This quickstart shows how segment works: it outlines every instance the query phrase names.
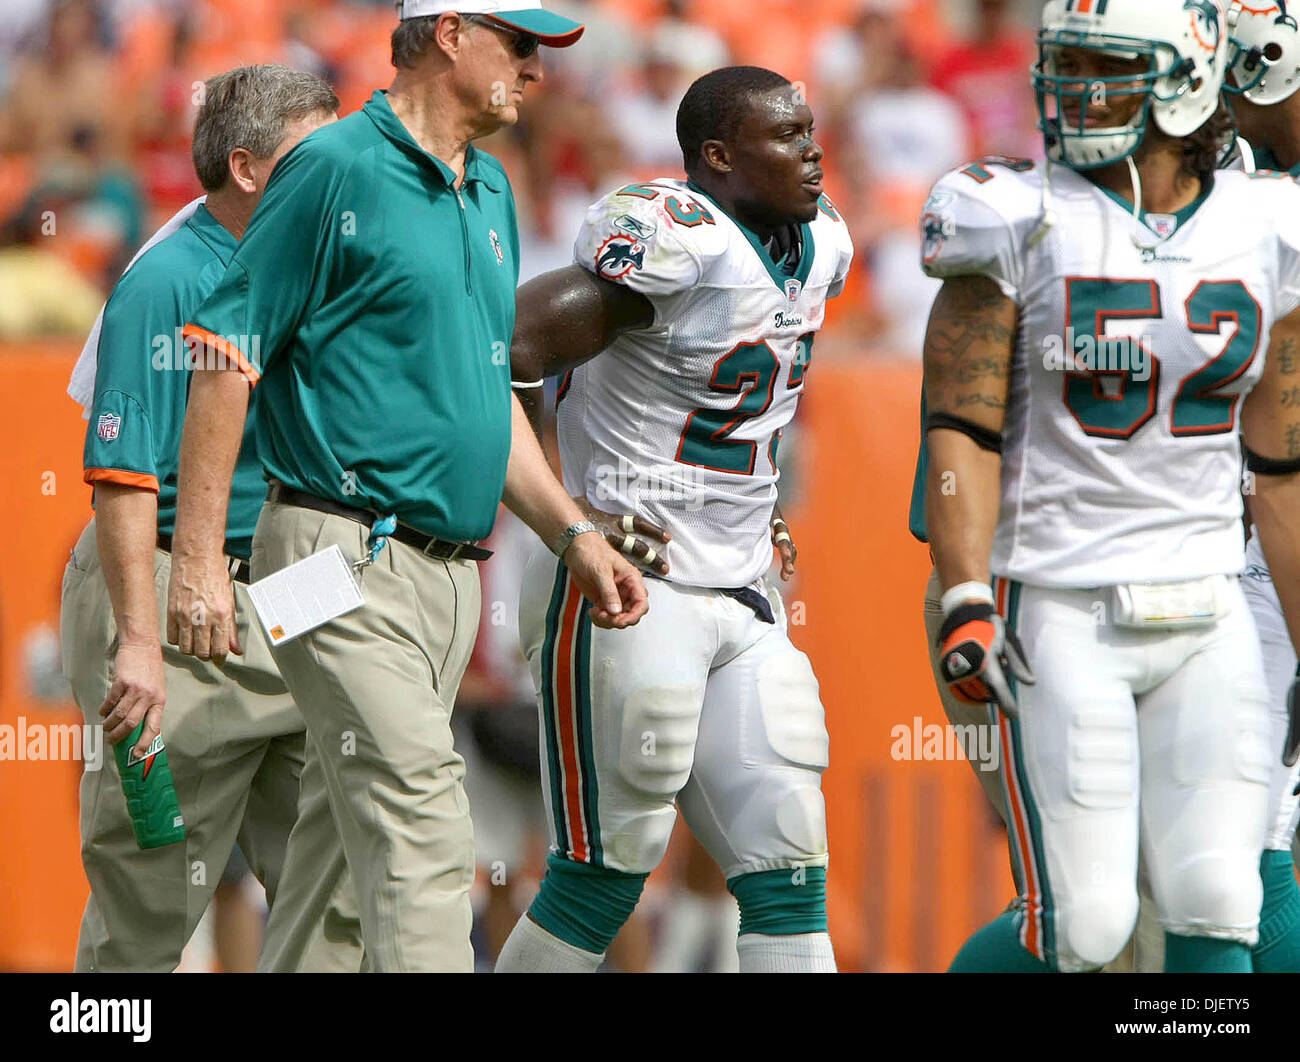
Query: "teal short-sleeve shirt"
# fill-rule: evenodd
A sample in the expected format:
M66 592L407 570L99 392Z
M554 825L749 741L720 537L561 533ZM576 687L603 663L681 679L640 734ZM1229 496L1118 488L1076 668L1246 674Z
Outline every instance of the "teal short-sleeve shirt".
M488 536L502 495L511 437L509 348L514 326L519 253L514 196L497 160L469 147L464 182L458 190L448 166L419 147L392 111L384 93L377 91L361 111L313 132L281 160L221 283L191 318L187 330L231 358L254 384L259 401L258 444L267 475L297 490L389 515L432 536L470 542Z
M221 279L235 250L236 240L201 204L184 225L141 257L118 282L106 304L97 356L95 389L83 454L84 479L90 483L113 482L155 491L158 496L158 531L170 537L174 530L180 441L190 382L191 357L182 338L182 327ZM226 551L245 560L251 555L251 540L266 488L254 437L254 412L251 408L235 471L227 519Z

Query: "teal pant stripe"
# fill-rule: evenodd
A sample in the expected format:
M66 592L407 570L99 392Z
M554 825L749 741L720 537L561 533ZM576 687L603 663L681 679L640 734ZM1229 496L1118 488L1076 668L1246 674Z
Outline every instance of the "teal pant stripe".
M562 562L557 562L557 571L546 619L546 631L542 652L542 713L545 731L556 847L562 853L570 848L565 823L566 810L561 784L561 766L555 719L554 676L554 656L562 604L567 583L567 570Z
M1042 911L1043 954L1048 963L1054 966L1056 961L1054 911L1047 871L1041 820L1033 799L1024 762L1023 743L1018 719L1009 719L1009 725L1014 753L1015 769L1026 813L1029 841L1038 877ZM1006 626L1009 630L1016 631L1019 614L1022 584L1009 580ZM1017 693L1017 683L1013 676L1007 676L1013 694Z
M1007 812L1011 817L1006 826L1013 881L1017 895L1023 897L1027 895L1028 883L1024 859L1028 854L1021 851L1012 808L1013 799L1010 792L1015 782L1007 775L1009 755L1003 759L1000 770ZM999 723L1000 711L994 702L987 705L990 723L998 731L999 747L1001 744L1001 733ZM999 598L1004 580L994 575L991 582L995 601Z
M1026 892L1026 875L1018 844L1015 841L1015 828L1013 822L1006 825L1010 861L1014 887L1018 896L1024 896ZM991 703L988 707L988 723L998 735L999 753L1001 737L998 724L999 709ZM1006 764L1002 763L999 773L1003 775L1003 795L1008 815L1011 814L1009 802L1010 799L1005 792L1009 784L1005 777Z
M590 603L584 600L581 606L576 634L575 686L578 703L576 738L578 754L581 760L583 780L583 800L591 863L597 866L604 867L598 808L598 784L593 751L592 716L590 689L590 654L592 623L590 617Z

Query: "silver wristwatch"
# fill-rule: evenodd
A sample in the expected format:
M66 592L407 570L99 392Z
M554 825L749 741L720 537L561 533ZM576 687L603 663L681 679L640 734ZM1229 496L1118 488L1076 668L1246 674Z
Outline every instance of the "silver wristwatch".
M599 531L595 524L589 521L583 521L571 525L563 531L550 547L557 557L562 557L574 540L582 534Z

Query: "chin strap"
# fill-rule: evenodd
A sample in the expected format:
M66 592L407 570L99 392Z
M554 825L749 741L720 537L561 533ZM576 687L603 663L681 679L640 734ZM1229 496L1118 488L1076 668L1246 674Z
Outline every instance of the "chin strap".
M1236 142L1240 156L1243 170L1247 173L1255 173L1257 170L1253 149L1247 140L1238 135Z
M1153 251L1162 241L1158 236L1155 242L1149 245L1145 243L1141 237L1143 225L1141 217L1142 213L1142 189L1139 171L1131 154L1125 160L1127 164L1132 184L1134 202L1133 207L1133 229L1131 233L1132 242L1139 251L1146 252Z
M1052 162L1050 158L1045 161L1042 192L1041 197L1041 222L1039 226L1031 236L1028 242L1028 249L1033 249L1047 236L1049 232L1056 224L1058 219L1054 209L1051 191L1051 174Z

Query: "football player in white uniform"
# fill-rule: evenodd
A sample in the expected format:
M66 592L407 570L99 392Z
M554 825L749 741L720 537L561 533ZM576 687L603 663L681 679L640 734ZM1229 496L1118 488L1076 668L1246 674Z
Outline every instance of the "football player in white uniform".
M526 382L567 370L557 411L565 486L602 512L634 514L667 530L668 576L646 579L651 608L640 626L611 637L589 623L587 608L555 558L542 550L524 574L519 633L540 695L544 798L553 847L541 890L503 948L498 971L593 971L631 910L668 844L677 808L722 870L741 910L738 946L741 971L834 971L825 904L827 836L820 776L828 762L828 739L817 682L807 657L789 641L781 595L765 576L773 557L777 445L802 393L826 301L842 289L853 253L847 228L823 190L822 150L813 137L813 115L797 88L770 70L732 66L704 76L689 89L679 109L678 130L689 181L661 179L622 188L591 206L576 242L575 264L522 287L512 358L515 381Z
M1300 972L1300 891L1296 885L1292 847L1297 821L1297 783L1300 767L1284 761L1293 760L1297 735L1288 713L1289 692L1296 680L1297 658L1258 535L1252 534L1247 545L1247 565L1242 585L1258 631L1268 685L1271 723L1270 750L1286 749L1289 755L1272 757L1267 831L1260 869L1264 892L1258 942L1252 952L1255 972ZM1245 142L1240 144L1245 167L1300 178L1300 57L1300 27L1285 1L1244 3L1234 0L1228 13L1233 60L1228 81L1228 98ZM1275 342L1268 357L1296 361L1300 351ZM1300 390L1291 390L1284 399L1290 407L1300 403Z
M964 968L1093 971L1114 958L1134 930L1139 843L1165 933L1166 971L1250 971L1262 899L1260 875L1271 761L1267 692L1257 637L1242 591L1241 438L1261 471L1252 510L1295 637L1300 624L1300 484L1300 410L1286 396L1300 381L1300 361L1281 355L1300 339L1300 192L1294 182L1212 170L1229 123L1219 100L1229 53L1223 11L1216 0L1048 0L1034 77L1049 163L985 161L940 180L926 206L926 269L945 281L932 313L925 350L930 462L926 514L942 586L944 675L959 695L996 705L1012 845L1025 892L1011 942L984 940Z

